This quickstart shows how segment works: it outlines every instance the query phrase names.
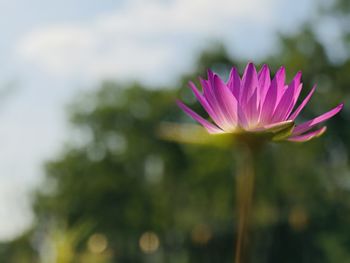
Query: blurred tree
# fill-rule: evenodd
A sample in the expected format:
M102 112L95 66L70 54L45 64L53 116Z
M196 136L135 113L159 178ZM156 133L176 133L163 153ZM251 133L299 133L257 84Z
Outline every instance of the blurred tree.
M189 148L185 150L182 146L160 140L154 131L162 120L176 121L183 117L174 105L174 91L147 91L136 85L127 89L111 83L105 83L101 90L78 103L73 111L72 120L80 129L78 134L86 140L78 146L74 144L56 161L47 164L48 187L54 185L53 191L48 194L42 193L37 196L36 213L44 226L48 220L67 220L70 227L83 220L94 222L95 230L107 236L109 247L114 251L115 259L124 262L137 262L144 258L151 258L152 262L168 262L189 256L186 252L192 229L197 227L196 240L206 243L212 236L211 222L232 222L232 201L231 185L227 185L227 180L231 181L229 172L231 157L224 152L216 152L216 156L212 157L212 151L202 151L201 156L197 150ZM158 252L153 255L142 256L144 250L140 237L146 231L153 231L160 244ZM204 225L207 235L205 242L200 238L202 234L200 225ZM227 253L231 253L231 239ZM222 179L213 181L218 174ZM202 166L204 160L209 166ZM192 150L198 152L193 156Z

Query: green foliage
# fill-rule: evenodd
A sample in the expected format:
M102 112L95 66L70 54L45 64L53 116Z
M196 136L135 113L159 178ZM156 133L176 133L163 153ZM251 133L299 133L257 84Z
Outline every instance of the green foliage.
M137 86L126 89L107 82L97 93L83 99L83 104L78 103L73 111L72 120L86 140L82 145L72 145L60 158L47 164L46 168L49 184L56 185L50 194L39 193L35 204L38 217L45 223L49 218L56 220L66 220L71 227L83 220L91 221L96 225L94 230L106 234L110 245L118 256L114 257L123 262L138 262L144 257L139 250L138 241L142 233L149 230L155 231L159 235L161 242L161 250L165 254L157 262L171 261L188 254L188 244L192 228L201 223L211 224L221 232L221 225L228 229L232 223L232 190L233 181L230 177L231 157L224 151L217 150L214 157L211 149L197 149L183 146L160 139L155 131L163 120L174 121L183 117L174 104L175 91L149 91ZM217 226L211 222L223 222ZM217 177L222 179L213 181Z

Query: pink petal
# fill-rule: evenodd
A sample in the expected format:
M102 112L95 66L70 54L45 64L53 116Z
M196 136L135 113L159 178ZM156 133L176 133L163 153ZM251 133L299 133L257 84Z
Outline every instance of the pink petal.
M287 88L274 111L272 121L273 122L283 121L285 116L287 112L290 108L293 102L294 86L292 87Z
M271 122L271 118L276 105L277 95L278 92L277 87L276 80L274 80L270 86L266 95L265 99L263 103L260 111L260 115L259 120L260 124L265 125Z
M265 99L267 93L269 89L271 84L270 71L267 65L265 63L261 69L258 74L258 81L259 83L258 92L261 94L257 97L261 98L259 99L260 103L260 107L261 107Z
M294 91L293 101L293 105L291 110L290 108L290 112L292 110L296 103L300 94L302 88L301 79L302 74L300 70L295 76L289 86L289 87L294 86L295 92ZM289 111L288 116L290 113Z
M201 78L200 77L200 81L203 88L203 91L204 95L209 103L213 102L211 101L216 101L214 92L212 88L212 86L209 80L207 81ZM213 74L209 69L208 72L208 79L210 78L209 76L213 75Z
M295 104L300 93L302 87L300 83L301 77L301 72L298 72L297 74L291 83L286 89L281 98L273 114L274 115L272 121L275 122L282 121L286 119L289 115Z
M222 130L216 126L206 120L193 111L188 107L180 101L178 99L177 103L180 108L188 115L202 125L208 132L212 134L223 133L223 130Z
M241 127L245 129L249 128L248 117L247 119L246 112L246 108L242 106L244 105L238 104L238 121L239 127Z
M288 141L297 142L305 142L310 140L316 137L318 137L322 135L326 130L327 129L325 126L319 129L318 130L303 134L304 135L293 136L289 138L288 137Z
M247 119L248 123L249 126L253 126L257 124L259 118L259 114L257 100L257 89L256 89L245 107L245 115Z
M242 90L240 93L240 103L244 104L247 103L250 98L253 94L258 85L258 78L257 73L255 67L253 63L249 63L246 67L242 79Z
M282 66L277 72L275 75L274 79L272 81L272 85L276 85L277 87L277 95L276 104L279 102L285 90L285 80L286 76L285 67Z
M229 78L227 85L228 87L231 91L237 100L239 99L239 96L241 84L241 80L238 72L236 68L234 66L231 70Z
M312 96L316 88L316 86L315 84L309 93L305 98L303 101L290 117L288 119L292 120L296 120L295 119L306 105L308 103Z
M215 87L214 91L217 101L221 107L226 117L230 122L232 126L237 126L237 104L238 104L236 99L229 89L225 84L220 78L218 75L214 75L214 87Z
M292 134L293 136L302 134L302 133L306 132L312 128L316 125L327 120L331 118L339 112L340 112L343 107L343 104L341 104L329 111L313 119L296 126Z
M223 110L221 106L216 97L215 90L214 92L213 84L208 81L204 80L200 77L200 81L203 88L204 96L207 101L215 114L217 118L217 119L214 120L222 129L227 130L231 129L232 124ZM209 79L213 78L213 74L209 69L208 71L208 75Z
M212 108L206 99L198 90L193 82L190 82L189 85L195 96L202 106L213 120L219 127L221 123L221 120L217 115L216 113Z
M284 86L285 78L285 68L281 67L277 72L274 77L268 90L261 108L260 113L260 118L259 120L260 124L264 125L268 123L271 123L273 116L274 111L285 90Z

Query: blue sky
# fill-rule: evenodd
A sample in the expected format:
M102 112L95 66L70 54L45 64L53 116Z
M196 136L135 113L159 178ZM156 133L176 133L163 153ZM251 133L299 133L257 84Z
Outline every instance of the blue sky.
M169 0L165 1L155 0L104 1L80 0L73 1L15 0L0 0L0 87L14 86L1 101L0 118L0 240L11 239L29 226L33 219L30 209L30 191L43 179L42 166L44 161L54 157L62 148L71 135L66 119L65 105L70 102L79 91L88 90L95 87L100 81L106 78L122 81L137 79L142 81L151 87L171 83L180 74L193 66L195 55L215 41L223 42L228 48L231 54L249 60L258 61L266 55L271 53L278 47L276 32L292 33L297 31L301 24L315 16L313 0L282 1L276 0L215 0Z

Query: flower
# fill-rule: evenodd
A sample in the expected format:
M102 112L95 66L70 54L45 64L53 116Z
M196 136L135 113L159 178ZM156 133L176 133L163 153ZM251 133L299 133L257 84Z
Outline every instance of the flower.
M329 111L315 118L295 126L295 120L311 98L315 90L315 85L297 108L296 106L302 88L301 77L301 71L297 73L289 85L285 83L285 67L281 67L277 72L271 81L269 67L265 64L258 73L253 63L249 63L246 67L241 79L237 70L234 66L230 73L228 82L226 83L216 74L208 69L208 81L200 78L200 82L203 89L203 94L198 90L192 81L189 85L197 99L210 117L212 122L205 119L192 110L180 101L177 101L178 106L187 114L199 123L211 134L233 133L236 134L258 134L286 130L290 131L278 139L297 142L301 142L310 140L323 134L326 130L325 126L317 129L313 129L316 125L329 119L336 115L343 107L342 103Z

